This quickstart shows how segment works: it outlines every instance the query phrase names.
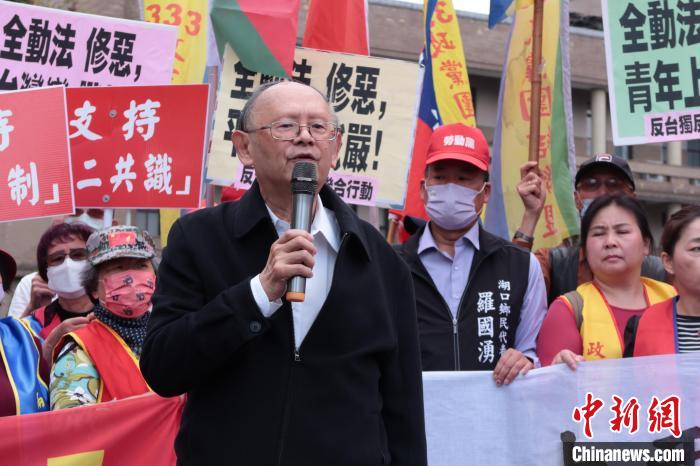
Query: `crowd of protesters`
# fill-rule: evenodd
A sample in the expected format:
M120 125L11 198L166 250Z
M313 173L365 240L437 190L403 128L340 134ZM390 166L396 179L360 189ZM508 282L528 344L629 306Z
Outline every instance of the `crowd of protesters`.
M273 222L263 233L274 243L263 271L252 279L247 264L235 263L235 271L211 271L220 289L209 289L212 283L195 282L200 268L221 258L196 257L213 238L193 237L209 221L212 235L218 237L218 223L201 212L176 225L162 271L164 283L158 283L158 257L149 233L132 226L103 227L80 212L47 228L36 247L36 272L24 277L14 292L10 316L0 320L0 416L69 408L129 397L150 391L149 382L161 394L197 393L199 377L211 376L189 367L191 359L170 360L167 353L199 351L238 370L248 364L258 334L275 333L284 325L292 327L295 360L325 368L345 364L314 353L322 325L334 337L326 343L333 349L362 340L380 353L394 344L380 335L370 342L365 336L345 334L323 317L324 302L366 299L334 291L333 270L379 283L378 270L393 284L405 279L403 296L415 304L414 327L393 329L407 334L423 370L492 370L496 386L517 383L517 377L536 367L562 363L574 370L581 361L700 351L700 207L687 205L670 217L663 231L660 256L655 255L654 239L642 207L635 197L635 181L626 160L607 154L595 155L581 165L575 177L574 196L581 215L581 239L556 248L530 252L545 197L542 176L534 162L523 165L518 192L526 209L523 222L510 242L488 233L478 220L490 196L488 143L479 129L458 124L443 126L433 133L420 192L429 218L405 243L385 250L334 196L321 190L311 234L293 232L270 198L286 199L288 188L286 169L270 165L275 148L321 148L318 157L297 150L326 171L337 155L341 131L315 91L290 84L270 85L254 94L233 140L242 159L256 165L259 180L248 194L236 193L228 211L219 207L212 215L241 219L230 231L241 244L240 257L248 253L242 239L265 218ZM301 314L309 309L291 304L289 323L275 312L283 306L286 275L274 277L274 252L279 262L298 264L287 275L322 276L326 287L310 321ZM183 347L174 337L201 328L209 332L231 330L237 361L212 349ZM312 102L319 107L286 115L264 95L283 94L291 91L308 94L300 105ZM257 312L253 321L240 321L240 328L216 321L238 299ZM17 268L10 251L0 251L1 301L15 279ZM396 376L396 390L412 364L401 360L402 369L390 369L383 377ZM387 326L393 314L371 315L364 310L366 322ZM392 364L390 351L381 353L382 365ZM357 254L381 258L369 266ZM343 254L345 239L355 248L352 255ZM164 368L180 366L176 374L163 374ZM295 104L291 92L280 106ZM156 322L150 325L153 293ZM270 354L265 361L273 368L277 357ZM143 375L138 360L147 354ZM273 195L275 185L287 190ZM362 321L351 328L362 331ZM201 402L196 395L188 403ZM245 287L233 286L244 279Z

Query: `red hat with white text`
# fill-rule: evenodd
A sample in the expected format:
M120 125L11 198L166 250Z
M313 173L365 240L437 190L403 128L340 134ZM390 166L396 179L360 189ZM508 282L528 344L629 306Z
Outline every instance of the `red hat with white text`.
M475 127L468 126L461 123L444 125L436 129L432 134L426 162L426 166L441 160L460 160L474 165L481 170L487 171L491 160L489 146L481 130Z

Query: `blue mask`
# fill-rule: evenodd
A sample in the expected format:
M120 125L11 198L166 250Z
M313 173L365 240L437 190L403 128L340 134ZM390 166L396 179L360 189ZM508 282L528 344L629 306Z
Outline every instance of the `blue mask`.
M592 203L595 199L591 198L586 198L588 199L583 199L581 200L582 206L580 213L580 217L583 218L587 210Z

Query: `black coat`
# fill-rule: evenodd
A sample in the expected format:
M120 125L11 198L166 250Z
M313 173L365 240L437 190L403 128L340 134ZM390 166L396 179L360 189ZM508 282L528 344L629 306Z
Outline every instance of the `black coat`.
M268 319L261 314L252 295L249 281L264 268L271 244L278 238L256 183L240 201L198 211L180 219L173 225L160 267L149 330L140 362L143 374L152 388L162 396L189 394L175 446L179 465L298 465L303 466L426 465L426 454L421 377L413 286L408 269L376 230L361 220L327 186L320 191L324 205L334 211L342 237L329 296L299 349L300 360L295 362L291 307L288 301Z

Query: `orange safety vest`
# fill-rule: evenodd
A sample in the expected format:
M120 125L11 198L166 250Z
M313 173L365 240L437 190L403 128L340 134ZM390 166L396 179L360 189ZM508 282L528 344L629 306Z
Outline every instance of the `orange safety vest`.
M100 386L97 401L101 402L124 398L149 392L151 390L142 376L137 359L129 347L115 331L100 321L95 319L86 326L64 336L54 350L53 361L55 362L68 337L72 338L88 355L93 362L100 377Z
M678 298L672 298L652 306L647 309L639 320L635 337L634 356L644 356L666 354L673 354L677 353L677 334L675 305Z

